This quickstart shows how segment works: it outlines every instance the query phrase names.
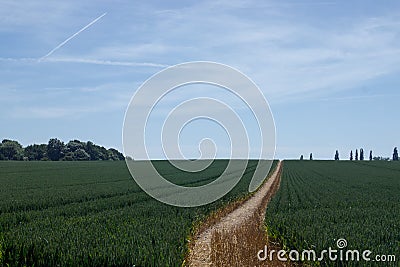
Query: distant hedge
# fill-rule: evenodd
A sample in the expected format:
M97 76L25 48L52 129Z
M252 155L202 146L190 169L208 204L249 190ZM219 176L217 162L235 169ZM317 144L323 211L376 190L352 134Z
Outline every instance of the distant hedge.
M124 154L113 148L107 149L102 146L97 145L90 141L84 142L77 140L72 140L65 144L64 142L56 138L51 138L47 144L35 144L24 147L17 141L5 139L0 143L0 160L14 160L45 161L49 160L56 161L75 161L90 160L94 161L99 160L111 160L116 161L125 159Z

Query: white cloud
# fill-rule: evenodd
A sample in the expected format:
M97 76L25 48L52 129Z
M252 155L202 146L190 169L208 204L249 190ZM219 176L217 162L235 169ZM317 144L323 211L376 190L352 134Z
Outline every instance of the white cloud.
M9 115L15 118L19 118L46 119L63 118L67 118L71 119L92 114L97 114L106 113L115 110L122 109L121 104L114 101L108 101L104 103L99 102L95 105L91 105L83 106L85 105L65 106L27 106L29 107L23 106L16 107L8 113Z
M47 62L51 62L72 63L82 63L87 64L104 65L115 66L136 67L147 67L164 68L169 66L167 65L158 63L146 62L142 62L120 61L109 60L93 59L86 58L70 57L55 57L53 58L47 58L42 61Z
M74 5L68 2L48 1L35 1L23 0L19 1L7 0L1 0L0 17L0 29L3 31L12 31L20 27L25 27L20 29L30 30L33 27L43 26L49 23L54 22L56 18L62 17L67 13L74 9Z
M164 68L171 64L194 59L205 59L218 61L233 65L252 78L269 97L275 101L284 102L288 100L329 93L333 91L350 89L382 75L399 71L400 51L397 44L400 31L398 20L395 16L357 18L353 20L349 17L346 27L333 25L329 28L316 24L310 24L307 20L294 22L287 19L296 12L296 5L330 5L335 3L325 1L317 2L304 2L289 4L237 1L208 1L173 9L152 9L153 16L146 26L151 29L139 38L136 37L138 26L132 27L132 19L124 18L125 24L118 24L118 32L125 32L125 38L97 44L88 52L72 51L75 56L67 55L47 58L43 61L57 63L75 63L116 66ZM16 61L31 62L35 58L0 58L2 62ZM33 10L44 9L43 4Z
M298 5L336 5L330 1L290 3L285 4L238 1L207 1L173 10L163 9L154 12L160 17L151 23L154 31L149 32L146 37L153 42L141 44L114 43L112 47L106 46L96 49L93 56L103 57L108 54L117 59L131 56L141 60L147 57L157 57L162 61L172 64L190 60L212 60L230 64L238 68L254 79L267 95L275 101L285 102L289 97L293 99L328 94L334 91L350 90L380 76L400 71L400 50L398 46L400 29L397 16L365 17L347 18L346 23L342 22L335 25L317 24L304 20L292 21Z
M96 47L91 54L96 58L119 59L125 59L123 60L131 59L151 57L151 58L156 55L164 55L171 52L179 50L179 48L170 47L165 44L159 43L134 43L128 44L124 43L120 44L107 45L99 45L97 49Z
M292 25L294 35L284 41L288 43L296 43L301 44L301 37L307 38L307 47L299 45L292 47L278 44L265 47L261 44L255 46L250 54L239 59L240 65L251 66L249 75L254 78L265 91L274 98L280 98L283 102L288 95L302 98L315 93L328 93L334 91L352 89L382 75L398 72L400 68L400 50L397 45L400 30L395 24L387 23L384 30L365 30L368 20L351 26L341 32L329 31L315 27L300 25ZM252 66L251 60L259 62ZM393 19L388 18L389 22Z

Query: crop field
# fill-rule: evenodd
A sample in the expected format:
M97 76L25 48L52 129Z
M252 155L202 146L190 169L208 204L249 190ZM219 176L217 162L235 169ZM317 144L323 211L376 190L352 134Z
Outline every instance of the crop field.
M348 242L345 249L362 251L367 250L372 251L370 262L347 261L349 262L331 261L326 258L320 263L312 262L312 265L333 266L398 266L400 254L400 164L396 162L359 161L285 161L279 190L267 207L265 222L270 236L278 239L286 250L295 250L300 251L313 249L318 253L330 247L337 249L337 240L343 238ZM374 255L396 255L396 262L374 262Z
M165 205L153 199L140 189L131 177L124 162L11 162L0 162L0 266L167 266L181 266L187 251L188 238L196 225L212 212L233 200L247 195L248 186L257 161L250 161L243 177L233 190L221 199L208 205L196 208L181 208ZM217 160L210 167L194 176L189 173L175 170L164 161L154 161L157 169L168 174L169 180L181 185L196 185L211 182L223 171L227 164L226 160Z

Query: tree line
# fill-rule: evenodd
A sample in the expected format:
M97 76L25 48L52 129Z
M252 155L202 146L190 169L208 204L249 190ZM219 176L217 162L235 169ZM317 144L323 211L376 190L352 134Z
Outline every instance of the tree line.
M364 159L364 151L362 147L360 150L356 149L355 152L355 154L353 154L353 150L350 151L349 159L350 161L357 160L355 161L359 160L363 161ZM388 156L387 158L378 156L379 157L373 157L373 152L374 151L370 150L369 155L369 159L370 161L375 160L382 160L389 161L390 159ZM396 146L393 151L392 157L392 161L399 161L398 150ZM340 158L339 151L337 150L335 151L334 160L340 160ZM310 153L309 160L313 160L313 155L314 154ZM303 160L305 156L301 155L299 160Z
M354 158L353 155L353 150L350 151L349 160L351 161L356 160L364 160L364 151L362 147L359 152L357 148L355 151ZM391 159L388 157L386 158L378 156L379 157L373 157L373 152L374 151L370 150L369 155L369 159L370 161L375 160L385 160L387 161ZM398 152L398 150L396 146L393 151L392 158L393 161L399 161ZM334 158L335 160L339 160L340 159L338 150L336 150Z
M28 145L27 147L23 147L18 141L5 139L0 144L0 160L9 160L44 161L74 161L93 160L91 161L100 160L124 160L125 158L123 154L114 148L107 149L102 146L97 145L90 141L84 142L77 140L72 140L65 144L64 142L56 138L51 138L47 144L38 144Z

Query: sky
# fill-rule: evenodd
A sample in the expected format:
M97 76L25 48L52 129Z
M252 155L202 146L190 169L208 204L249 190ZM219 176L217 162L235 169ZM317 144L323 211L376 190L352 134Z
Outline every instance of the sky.
M54 136L64 141L77 139L123 150L122 133L125 112L132 97L142 83L166 67L190 61L211 61L229 65L239 70L252 79L267 99L274 118L276 130L276 159L299 158L302 153L307 158L311 152L315 159L332 159L337 148L342 158L347 158L351 150L362 148L366 151L373 150L376 156L390 157L394 147L400 145L400 124L398 119L400 94L400 1L242 1L237 0L175 1L43 1L28 1L0 0L0 139L15 139L25 146L34 143L45 143ZM181 147L186 157L198 157L199 141L205 138L215 138L219 157L226 157L229 144L225 130L211 121L196 121L182 131ZM234 106L237 101L217 88L190 86L177 94L173 101L164 101L160 107L162 111L173 109L177 99L190 99L196 96L216 96ZM162 158L162 151L156 141L149 149L152 158ZM249 138L257 137L256 128L250 121ZM153 125L162 125L163 121L155 116ZM254 141L251 149L255 150L259 141ZM148 138L161 138L153 132Z

